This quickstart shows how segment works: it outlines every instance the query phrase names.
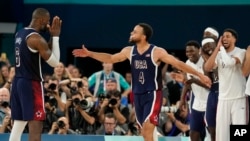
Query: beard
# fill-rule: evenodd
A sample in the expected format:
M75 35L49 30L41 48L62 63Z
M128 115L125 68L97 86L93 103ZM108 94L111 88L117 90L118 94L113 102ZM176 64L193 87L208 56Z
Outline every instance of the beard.
M130 44L135 44L141 41L139 40L138 40L130 38L129 41Z
M47 29L47 24L43 26L42 26L40 30L40 32L45 33L49 31L48 27Z

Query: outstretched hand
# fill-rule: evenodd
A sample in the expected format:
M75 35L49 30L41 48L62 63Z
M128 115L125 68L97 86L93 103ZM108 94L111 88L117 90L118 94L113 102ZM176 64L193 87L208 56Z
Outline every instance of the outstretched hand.
M72 52L73 56L78 57L88 57L90 54L88 49L83 45L82 44L82 49L74 49Z
M200 77L200 81L204 84L209 88L210 88L212 83L210 78L208 76L202 75Z
M185 74L182 73L172 72L171 71L170 76L171 78L178 82L183 83L186 81Z

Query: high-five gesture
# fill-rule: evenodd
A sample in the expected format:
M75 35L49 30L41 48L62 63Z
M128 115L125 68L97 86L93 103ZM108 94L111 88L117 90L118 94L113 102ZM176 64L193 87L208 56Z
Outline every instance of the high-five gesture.
M73 52L72 52L75 57L88 57L90 55L90 51L83 45L82 44L82 49L74 49Z

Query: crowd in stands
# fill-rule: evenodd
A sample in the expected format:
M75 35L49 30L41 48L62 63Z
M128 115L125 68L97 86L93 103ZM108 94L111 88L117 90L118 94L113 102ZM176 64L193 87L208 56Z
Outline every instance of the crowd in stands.
M131 91L131 73L127 72L123 75L113 69L113 64L107 63L103 63L103 69L92 74L88 77L82 75L82 70L73 64L69 64L66 66L62 61L54 69L52 74L43 74L44 98L46 116L43 127L43 134L63 134L114 135L140 135L140 131L136 123L133 101L133 95ZM169 95L180 95L181 91L181 85L169 79L164 88L164 101L162 106L166 108L161 113L158 129L159 136L175 136L179 135L188 136L188 128L179 130L175 124L180 123L188 126L188 109L184 107L177 110L174 105L178 101L169 99ZM11 83L15 73L14 69L7 59L3 60L1 57L0 78L0 133L10 133L12 126L10 102L11 88ZM169 84L169 90L173 87L180 89L174 92L176 94L170 94L167 87ZM23 132L29 133L28 125ZM175 108L171 112L170 108Z

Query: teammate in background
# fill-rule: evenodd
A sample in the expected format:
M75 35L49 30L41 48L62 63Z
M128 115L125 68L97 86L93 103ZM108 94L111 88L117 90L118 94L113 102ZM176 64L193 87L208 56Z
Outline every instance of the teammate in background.
M250 64L249 66L250 62L250 44L247 48L245 56L245 58L242 68L242 72L244 76L248 76L248 79L247 79L245 92L248 98L248 105L250 108L250 76L249 78L250 74L249 76L250 70ZM248 120L248 125L250 125L249 118ZM247 114L249 115L249 111L250 112L249 110Z
M216 28L212 27L206 27L208 28L204 29L203 36L203 38L207 38L208 37L213 38L216 42L217 44L219 37L219 33Z
M214 68L216 69L212 69L212 71L206 72L207 71L203 72L208 75L212 82L212 83L209 94L208 94L206 110L205 115L206 122L208 129L208 131L210 135L211 141L215 141L215 137L216 131L215 133L216 123L216 115L219 91L218 89L219 85L218 81L218 68ZM214 50L216 46L216 41L212 38L204 38L202 41L202 56L204 59L205 62L211 55Z
M190 104L190 113L191 111L190 120L190 134L191 141L204 141L204 140L206 133L206 125L204 121L208 95L209 91L207 86L206 86L202 83L200 81L196 76L192 76L191 74L187 73L185 74L186 78L181 96L180 103L180 105L186 105L187 98L188 94L192 94L189 96L191 97ZM202 56L200 54L200 45L197 41L193 40L191 40L186 43L186 55L188 59L185 63L201 73L205 74L203 68L204 60Z
M245 92L246 78L242 75L242 71L241 69L243 61L245 57L245 50L235 46L238 36L235 30L229 28L224 30L223 35L220 39L217 46L210 57L205 63L204 68L206 71L210 71L218 66L219 86L219 93L217 110L216 117L216 123L216 141L226 141L230 140L230 125L240 124L245 125L247 121L246 109L246 97Z
M216 123L216 115L218 99L219 92L218 87L219 87L218 80L218 68L214 68L216 69L212 69L212 71L208 72L204 71L205 75L206 73L210 79L211 79L212 83L209 94L208 93L207 105L206 109L205 116L207 127L211 140L211 141L215 141L215 137L216 131L215 133ZM217 44L219 37L219 32L213 27L208 27L204 30L203 35L203 39L201 43L202 44L201 53L202 56L204 60L204 64L206 62L213 52Z
M157 126L159 118L159 114L162 104L162 92L161 94L162 86L161 69L158 68L161 62L163 62L174 66L179 69L192 74L198 76L200 80L208 86L212 85L210 79L187 65L183 62L178 60L174 57L172 55L168 54L166 50L162 48L149 43L149 40L152 35L153 31L150 25L144 23L140 23L135 26L133 30L130 34L129 42L136 45L124 47L120 52L113 55L106 53L101 53L90 51L82 45L82 49L76 49L72 52L75 57L90 57L97 60L102 62L106 62L115 63L124 61L128 58L130 60L132 76L132 90L134 95L134 99L136 118L138 123L141 128L141 133L145 141L154 141L158 140L157 137L156 124Z
M17 32L15 36L15 56L16 60L15 65L15 76L12 83L11 104L11 108L12 112L11 114L14 124L10 136L9 141L20 141L25 126L28 122L29 134L29 141L41 141L41 137L43 122L45 115L43 99L44 98L42 82L43 81L41 69L41 58L45 60L50 66L54 67L58 65L60 58L59 40L59 36L61 31L61 24L62 22L58 16L54 17L51 26L50 23L50 15L49 11L43 8L38 8L34 10L32 15L32 19L29 26L22 29ZM52 42L48 43L39 33L48 30L52 38Z

